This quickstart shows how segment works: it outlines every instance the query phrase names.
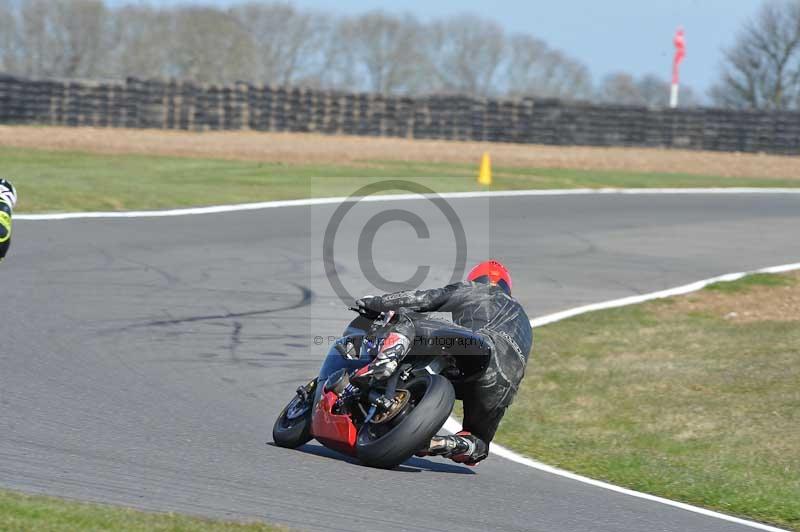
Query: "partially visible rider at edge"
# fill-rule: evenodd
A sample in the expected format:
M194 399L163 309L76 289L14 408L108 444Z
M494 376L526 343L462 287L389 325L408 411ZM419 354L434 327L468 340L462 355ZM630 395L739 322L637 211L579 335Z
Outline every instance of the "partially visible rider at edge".
M12 213L17 199L14 187L6 179L0 178L0 263L6 255L10 245L12 225Z
M489 260L479 264L470 271L466 282L456 283L437 289L399 292L380 296L366 296L356 302L363 314L397 311L398 318L370 366L368 373L377 378L385 378L391 375L410 348L415 335L415 320L420 316L417 312L450 312L454 323L480 339L471 349L475 349L477 354L489 352L490 360L488 367L474 380L458 390L464 409L463 431L453 435L433 437L428 449L421 449L416 456L438 455L469 465L474 465L487 457L489 445L507 408L511 404L523 377L532 343L532 332L529 319L522 307L511 295L512 280L508 271L499 261Z

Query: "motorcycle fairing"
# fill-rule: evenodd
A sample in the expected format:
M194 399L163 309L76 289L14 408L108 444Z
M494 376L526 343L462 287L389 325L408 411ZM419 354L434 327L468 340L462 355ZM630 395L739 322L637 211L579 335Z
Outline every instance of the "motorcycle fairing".
M349 415L338 415L331 412L338 398L335 393L329 391L323 393L315 405L312 419L311 434L324 445L341 453L355 456L356 452L355 447L357 431Z

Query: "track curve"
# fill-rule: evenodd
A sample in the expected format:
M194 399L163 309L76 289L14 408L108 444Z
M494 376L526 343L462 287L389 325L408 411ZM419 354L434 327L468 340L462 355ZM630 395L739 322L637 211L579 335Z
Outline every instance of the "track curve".
M474 470L438 460L414 459L395 472L361 468L313 443L296 452L265 445L271 423L298 384L316 372L324 347L314 346L313 337L337 334L349 316L331 290L319 263L318 239L335 206L322 205L188 217L108 220L19 221L11 256L3 265L2 295L9 312L0 324L0 487L216 517L263 519L305 529L526 530L743 530L747 527L595 488L493 457ZM747 195L518 197L450 200L470 234L469 260L497 256L513 267L516 293L532 317L570 307L665 288L722 273L799 260L800 197L778 194ZM402 225L386 224L379 234L393 260L377 264L387 277L404 278L420 244ZM337 270L356 292L365 289L357 260L337 256ZM453 265L437 256L428 285L448 280Z

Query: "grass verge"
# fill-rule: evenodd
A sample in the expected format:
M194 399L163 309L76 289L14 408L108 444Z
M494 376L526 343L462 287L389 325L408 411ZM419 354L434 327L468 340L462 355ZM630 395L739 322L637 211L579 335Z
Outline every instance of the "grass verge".
M136 155L116 155L27 149L0 147L0 166L3 176L13 180L20 192L19 212L62 212L92 210L126 210L153 209L341 195L349 193L372 178L391 177L411 179L438 192L479 190L475 177L476 165L393 161L363 161L345 165L287 164L198 158ZM676 174L558 169L495 167L493 190L523 189L629 187L799 187L798 179L740 178Z
M497 435L497 442L549 464L637 490L800 530L800 274L750 276L734 282L717 284L697 293L623 308L594 312L536 329L535 346L527 376Z
M89 531L123 530L133 532L180 532L184 531L245 532L270 532L289 531L285 528L261 523L246 523L210 520L169 513L148 513L125 508L68 501L44 496L35 496L0 490L0 530L34 530L43 532L68 531L80 530Z

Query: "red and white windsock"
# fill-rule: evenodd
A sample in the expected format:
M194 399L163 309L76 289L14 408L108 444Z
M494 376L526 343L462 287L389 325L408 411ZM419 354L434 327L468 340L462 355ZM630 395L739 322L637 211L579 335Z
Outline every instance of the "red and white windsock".
M685 43L685 37L683 28L679 27L676 32L673 41L675 48L675 52L673 62L672 76L670 98L670 108L676 108L678 104L679 80L679 70L680 64L686 56Z

